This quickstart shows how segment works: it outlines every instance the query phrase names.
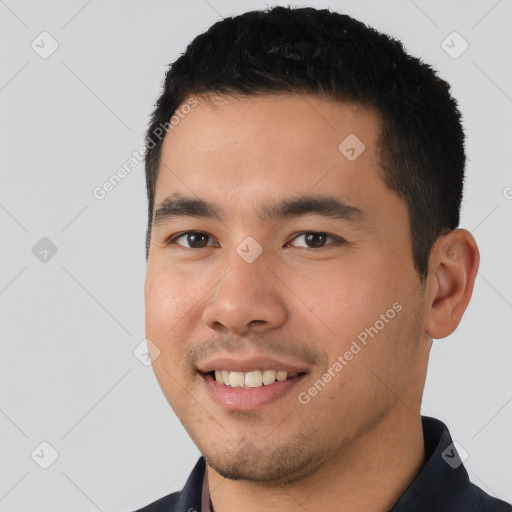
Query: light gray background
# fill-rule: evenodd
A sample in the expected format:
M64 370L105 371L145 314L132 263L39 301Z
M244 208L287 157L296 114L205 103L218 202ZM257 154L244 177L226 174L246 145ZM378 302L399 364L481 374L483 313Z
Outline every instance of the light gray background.
M93 198L92 190L106 181L138 149L167 64L175 59L193 37L222 17L280 2L218 0L160 1L40 1L0 0L0 236L0 326L2 339L0 363L0 511L130 511L182 487L199 454L165 400L150 367L144 366L132 353L145 337L143 296L146 205L143 164L138 165L103 201ZM430 61L451 84L463 112L467 138L467 183L461 225L473 232L481 248L481 265L471 303L457 331L447 339L434 342L422 412L442 419L450 428L453 437L470 454L465 464L471 479L489 493L512 502L512 393L511 358L512 278L511 273L512 179L511 170L512 70L511 62L512 2L508 0L435 2L402 0L393 2L347 1L293 2L345 12L401 39L410 53ZM457 60L449 56L440 45L455 30L470 44ZM44 236L56 245L58 252L45 263L36 258L31 249ZM45 60L31 48L32 40L49 50L51 41L37 38L45 30L58 42L59 48ZM31 457L43 464L52 454L41 442L51 443L59 458L45 471ZM461 41L450 43L457 50Z

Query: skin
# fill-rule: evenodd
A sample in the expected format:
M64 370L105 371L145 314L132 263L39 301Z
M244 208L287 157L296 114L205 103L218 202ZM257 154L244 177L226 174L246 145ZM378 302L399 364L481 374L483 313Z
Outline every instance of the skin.
M430 255L430 273L423 284L413 264L407 205L380 179L376 143L379 127L378 115L363 106L336 103L316 97L297 94L215 98L215 102L201 100L165 137L155 195L156 206L172 193L207 200L224 209L223 221L185 216L153 225L145 285L146 335L155 345L153 368L166 398L206 460L212 504L216 512L265 510L352 511L388 511L420 472L425 459L420 408L432 338L443 338L455 330L469 301L479 262L477 245L469 232L458 228L439 238ZM298 389L255 411L228 411L212 400L195 365L213 356L244 357L258 354L279 356L309 368ZM365 212L365 224L311 214L264 221L256 214L262 204L311 195L334 195ZM299 403L297 393L308 390L357 339L357 335L374 324L396 302L403 307L308 404ZM365 150L351 162L337 148L350 133L365 143ZM250 235L264 250L250 265L235 250ZM192 248L185 237L174 237L188 231L201 231L209 236L206 247ZM324 246L309 248L304 231L326 233L343 241L327 238Z

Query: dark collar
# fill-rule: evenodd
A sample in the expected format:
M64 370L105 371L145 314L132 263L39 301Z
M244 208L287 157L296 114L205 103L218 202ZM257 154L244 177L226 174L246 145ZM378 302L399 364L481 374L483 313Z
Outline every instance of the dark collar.
M426 463L416 478L394 506L390 512L499 512L512 512L512 507L506 503L490 496L469 481L468 475L454 446L448 430L445 424L434 418L422 416ZM181 493L174 493L158 501L159 506L154 508L146 508L138 512L182 512L201 511L201 500L205 463L204 457L200 457L188 479Z
M435 512L462 510L466 511L481 510L478 508L472 508L470 504L479 498L474 493L468 475L454 446L448 429L445 424L434 418L422 416L422 422L426 463L413 482L396 503L390 512L425 511L437 511Z

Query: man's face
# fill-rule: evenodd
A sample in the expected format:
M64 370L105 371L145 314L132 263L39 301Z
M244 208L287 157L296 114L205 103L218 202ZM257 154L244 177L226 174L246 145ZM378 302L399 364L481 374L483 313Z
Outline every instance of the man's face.
M423 364L417 346L424 333L422 287L413 263L406 204L379 179L376 141L380 124L372 111L352 105L334 103L308 95L219 97L213 106L201 101L165 136L155 198L156 210L169 195L171 199L153 227L145 285L146 335L160 352L152 366L167 400L211 467L225 477L262 481L293 481L334 457L346 454L386 417L411 413L421 399ZM232 387L216 382L209 370L256 371L246 378L253 388ZM258 386L262 375L272 380L272 370L286 370L299 376ZM240 374L218 374L239 384Z

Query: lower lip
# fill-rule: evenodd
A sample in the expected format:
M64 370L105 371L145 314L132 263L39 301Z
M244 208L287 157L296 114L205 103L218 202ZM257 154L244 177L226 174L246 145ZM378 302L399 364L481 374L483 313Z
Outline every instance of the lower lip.
M274 383L254 388L243 388L226 386L217 382L210 374L205 375L201 375L209 392L214 400L221 405L230 410L244 410L246 411L255 410L289 393L307 374L303 374L283 381L275 381Z

